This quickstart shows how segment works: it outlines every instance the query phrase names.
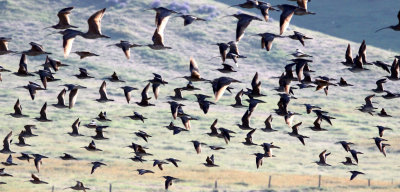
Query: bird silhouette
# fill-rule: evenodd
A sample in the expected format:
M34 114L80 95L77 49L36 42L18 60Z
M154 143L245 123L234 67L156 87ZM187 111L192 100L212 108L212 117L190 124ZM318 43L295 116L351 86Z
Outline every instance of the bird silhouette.
M131 43L128 41L121 40L120 42L115 44L109 45L110 46L117 46L115 47L121 48L125 55L128 60L129 60L131 56L130 49L130 48L141 47L143 46L138 44L132 43Z
M69 29L64 30L66 31L62 31L59 33L63 34L63 39L64 57L68 57L71 51L73 42L76 36L80 36L87 39L107 38L111 38L110 37L102 34L101 29L101 22L103 17L106 10L106 8L105 8L96 12L92 15L91 15L87 21L88 23L88 31L85 33L80 31Z
M130 86L125 86L120 88L123 89L124 93L124 95L128 104L130 103L131 97L131 91L135 90L139 90L138 89Z
M145 141L148 142L147 138L151 137L153 136L149 135L145 132L141 130L137 131L139 132L135 132L135 134L136 136L141 138Z
M281 4L283 5L277 5L277 9L278 7L282 12L280 16L280 35L282 35L287 29L293 16L295 12L298 7L291 5L285 4Z
M354 179L354 178L360 174L365 174L365 173L357 171L349 171L352 175L351 174L350 181Z
M68 84L64 84L63 86L67 87L67 90L70 91L69 96L69 109L72 109L74 107L77 100L78 92L79 89L86 89L86 87L80 85Z
M178 162L182 162L180 160L173 158L169 158L165 160L171 163L176 167L178 167Z
M326 160L327 156L328 156L332 153L326 153L327 150L322 151L319 155L319 159L320 159L319 161L315 161L316 164L320 166L332 166L328 164L327 164Z
M346 161L340 163L344 164L343 165L349 166L358 165L353 163L351 158L350 157L346 157Z
M26 137L30 137L39 136L34 134L33 135L32 129L37 129L35 125L25 125L24 128L25 130L23 136Z
M13 160L11 153L6 160L5 162L1 162L1 164L3 164L5 166L14 166L19 164L14 163Z
M120 78L115 71L114 71L112 75L109 77L105 79L107 79L111 81L112 82L126 82L124 80L120 79Z
M45 51L42 45L39 44L34 42L30 42L29 44L31 47L31 49L21 52L22 54L30 56L36 56L44 54L52 54L50 53Z
M17 118L28 117L28 115L26 115L22 114L22 104L21 106L20 101L18 98L14 106L14 113L10 113L11 116Z
M4 149L0 150L0 154L1 153L7 154L16 153L12 151L10 149L11 140L10 139L12 135L12 131L10 131L6 136L3 141L3 148Z
M391 130L391 131L394 129L382 126L378 126L380 125L376 126L378 128L378 132L380 137L383 137L383 134L385 130Z
M26 161L24 160L28 161L29 164L30 160L31 159L35 159L32 157L28 155L30 154L22 153L20 154L22 155L16 158L22 161Z
M143 175L149 173L154 173L154 172L150 170L140 169L135 170L138 171L139 175Z
M96 140L103 140L110 139L105 137L104 138L104 133L103 129L107 127L101 126L97 126L95 130L96 134L97 135L91 136L91 137Z
M171 187L174 180L178 180L179 179L171 176L163 176L165 179L165 190L167 190Z
M98 148L97 148L95 143L93 139L89 144L88 146L82 147L89 151L104 151L100 149Z
M169 96L170 99L177 101L188 100L184 98L183 99L182 92L183 88L175 88L174 90L174 94L173 96Z
M66 106L65 97L66 93L66 89L64 88L65 89L61 90L57 97L58 102L55 104L53 104L54 107L61 108L68 108L68 106Z
M150 86L151 83L149 82L142 91L141 94L141 96L142 98L140 102L136 102L138 105L143 107L154 106L154 104L149 103L149 100L152 98L148 96L148 93Z
M257 8L257 6L262 2L260 2L257 0L246 0L246 2L240 4L229 6L232 7L239 7L248 9Z
M79 181L76 181L76 185L74 186L72 186L65 189L71 189L79 191L83 191L86 192L86 190L90 190L90 188L85 187L83 183Z
M79 68L79 70L80 74L74 75L75 76L79 79L86 79L95 78L92 76L90 76L87 70L88 69L83 68Z
M103 81L99 89L100 98L98 99L96 99L96 101L101 102L105 102L114 101L113 99L109 99L108 96L106 86L106 81Z
M91 173L92 175L96 169L102 166L107 166L107 165L101 162L95 161L96 162L91 162L92 166Z
M197 154L200 154L202 150L202 147L200 146L204 145L208 145L206 144L195 140L193 140L189 142L192 142L195 150Z
M74 8L75 7L68 7L60 10L57 14L58 18L59 18L59 22L55 25L46 28L62 29L75 28L77 28L77 27L70 24L70 20L69 16Z
M107 113L105 110L104 112L102 111L97 115L99 116L95 119L102 122L113 121L107 118Z
M186 15L182 14L182 15L177 16L180 17L184 19L184 26L190 25L191 24L196 21L207 21L206 19L200 18L196 16L192 15Z
M256 157L256 165L257 169L262 166L263 162L263 158L266 157L265 154L259 153L254 153L253 155L257 156Z
M273 120L273 119L272 115L269 115L264 122L265 128L260 129L265 132L273 132L278 131L272 128L272 124L271 124Z
M32 173L31 175L32 179L33 180L29 180L31 183L36 184L48 184L48 182L44 181L43 181L36 175Z
M173 122L172 122L167 126L165 126L166 128L173 131L173 135L179 134L180 132L185 131L190 131L188 130L187 129L176 126L175 126Z
M20 60L18 71L14 73L15 75L23 77L33 76L35 75L29 72L28 71L28 66L26 56L25 54L22 54Z
M350 145L354 145L354 143L345 141L338 141L340 142L336 142L336 144L341 144L343 148L346 152L349 152L350 150Z
M218 68L217 70L221 72L222 73L233 73L238 71L234 70L233 66L232 66L228 64L222 63L221 66L222 64L223 68Z
M197 101L199 104L200 109L205 113L203 114L207 114L209 110L210 105L217 105L213 102L211 102L205 99L209 98L211 97L201 94L195 94L195 95L197 99Z
M40 154L32 154L32 155L34 158L34 164L36 168L37 171L40 172L40 170L42 163L42 159L47 158L49 158Z
M269 143L264 143L259 145L262 146L264 150L264 156L267 157L276 157L272 154L272 150L273 148L280 149L280 147L273 144L273 142Z
M245 145L250 145L248 146L254 145L258 145L254 143L252 137L252 136L256 130L257 129L252 129L251 131L247 133L245 140L245 142L241 142Z
M263 16L265 21L267 22L269 19L269 13L270 9L272 11L276 11L278 10L273 7L272 7L270 3L266 3L264 2L258 1L258 4L256 8L258 8Z
M380 31L384 29L389 29L389 28L395 31L400 31L400 10L397 15L397 18L399 23L397 25L393 25L388 27L386 27L376 30L376 32Z
M63 160L78 160L78 159L71 155L67 153L63 153L64 155L65 156L61 156L59 157Z
M238 14L228 15L234 17L237 19L238 19L236 31L236 41L239 42L242 38L246 29L250 24L253 20L261 21L263 20L255 16L249 15L244 13L240 13Z
M314 38L308 37L302 33L295 31L294 30L294 35L289 35L288 37L294 40L296 40L300 41L300 42L304 47L305 45L305 40L313 39Z
M242 117L241 120L241 124L237 124L238 127L244 130L248 130L253 129L250 126L250 121L252 113L250 110L246 110L246 111Z
M372 89L372 91L374 91L376 93L383 93L385 91L383 85L387 82L386 79L380 79L376 81L377 88L376 89Z
M47 102L45 102L40 111L40 117L35 119L39 121L42 122L50 122L53 120L49 120L47 117Z
M30 145L25 142L25 137L24 139L25 135L25 130L22 130L18 136L18 143L15 143L16 145L20 147L30 146L32 145Z
M134 114L130 116L127 116L133 120L139 120L143 122L143 124L145 119L148 119L139 113L137 112L134 112Z
M13 51L9 50L8 45L8 44L12 39L13 38L4 37L0 37L0 55L4 55L12 53L16 53L16 51Z
M0 168L0 176L3 177L12 177L14 176L10 174L5 172L5 170L4 172L5 168Z
M381 117L393 117L387 113L383 107L382 110L377 114Z
M163 169L163 164L169 164L169 163L164 161L155 159L154 161L153 159L153 167L157 165L160 170L162 171Z
M215 98L215 102L216 102L223 96L224 92L229 86L232 83L239 83L241 82L237 80L229 77L220 77L216 79L215 79L212 81L211 82Z
M364 153L351 149L349 151L356 162L358 165L358 154L362 154Z
M216 165L214 161L214 155L210 155L212 156L207 156L206 161L206 163L202 163L207 167L217 167L220 165Z

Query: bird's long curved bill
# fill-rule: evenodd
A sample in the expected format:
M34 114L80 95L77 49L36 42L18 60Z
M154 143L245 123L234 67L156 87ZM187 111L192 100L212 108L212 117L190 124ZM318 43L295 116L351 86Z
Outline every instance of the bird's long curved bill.
M41 30L44 30L50 28L52 28L52 26L48 26L50 27L46 27Z
M60 32L52 32L54 33L47 34L46 37L52 35L59 33Z
M220 18L224 18L234 16L232 15L228 15L224 16L220 17Z
M208 61L212 60L216 58L220 57L222 56L213 56L215 57L211 57Z
M391 28L389 27L386 27L379 29L375 31L375 33L381 31L381 30Z
M146 9L142 9L138 11L149 11L154 9L152 8L148 8Z

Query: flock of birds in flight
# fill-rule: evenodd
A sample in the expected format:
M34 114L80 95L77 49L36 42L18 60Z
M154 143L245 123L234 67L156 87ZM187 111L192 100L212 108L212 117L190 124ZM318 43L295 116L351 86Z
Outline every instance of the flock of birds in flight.
M279 78L279 87L275 89L281 95L275 114L284 117L285 123L293 129L287 135L297 138L303 146L309 137L298 133L302 122L293 125L293 119L298 113L288 110L290 101L297 98L293 96L295 88L291 86L291 81L297 81L300 89L315 87L316 91L323 90L327 96L329 86L339 86L344 87L353 86L341 77L339 83L334 83L335 79L324 76L319 76L314 80L310 79L313 72L309 66L312 57L298 49L293 54L292 63L285 66L285 70ZM231 93L231 84L241 82L233 78L223 76L212 80L204 79L194 58L190 58L190 75L182 77L189 81L186 86L174 89L175 95L168 97L173 119L180 118L184 127L177 126L172 122L166 127L176 135L183 131L190 131L190 121L197 120L183 111L184 105L178 102L185 100L181 91L193 91L200 90L191 82L202 82L211 83L215 101L208 101L212 97L201 94L194 94L201 109L206 115L211 105L215 105L227 89ZM311 15L316 14L308 11L307 5L309 0L297 0L297 5L284 4L275 6L256 0L248 0L243 3L235 6L248 9L256 8L260 10L265 21L269 20L269 11L281 11L279 35L271 33L261 33L254 36L261 36L261 47L270 52L274 38L288 38L298 41L304 46L305 42L311 38L302 33L295 31L293 35L283 36L293 16ZM39 75L42 85L31 81L24 88L28 90L33 101L37 92L47 90L47 84L58 80L53 75L66 65L59 61L47 56L43 69L33 73L28 71L26 56L49 55L40 44L30 42L31 49L20 52L8 50L9 37L0 37L0 55L11 54L21 54L19 69L14 74L19 77L23 77ZM257 170L263 163L263 159L274 157L271 150L281 148L272 142L260 144L253 143L252 136L257 129L251 128L250 123L251 116L258 104L266 102L256 98L265 96L261 90L261 83L256 72L251 82L251 88L243 89L238 92L235 98L234 108L248 108L237 126L241 129L249 131L242 143L249 146L261 146L264 152L254 153ZM56 29L63 38L64 57L68 57L71 52L74 39L79 36L88 39L111 38L101 33L101 21L105 13L105 8L94 13L88 20L88 32L76 31L77 26L72 26L68 15L72 13L73 7L63 8L58 13L59 23L48 28ZM371 91L377 93L386 93L382 98L389 99L400 97L400 94L393 93L385 89L383 85L389 80L395 81L399 80L399 56L395 57L391 65L381 61L367 62L365 41L363 41L357 54L353 59L352 50L349 43L346 51L344 65L348 66L350 71L355 73L367 70L366 65L375 65L391 75L376 81L377 87ZM164 31L171 16L175 14L183 18L185 26L207 20L191 15L185 15L173 10L162 7L152 8L156 13L155 20L156 28L152 38L153 44L140 45L124 41L111 45L122 49L127 59L130 59L130 48L145 46L155 50L172 49L164 44ZM239 42L244 36L245 30L253 20L262 21L261 18L243 13L228 15L237 18L236 40L226 43L217 43L223 67L217 70L225 74L237 72L234 67L226 63L226 59L231 59L237 64L238 59L247 58L239 53ZM57 98L58 102L51 105L58 108L73 108L78 98L78 92L86 87L75 84L63 84L66 88L62 89ZM160 86L168 84L162 76L154 73L154 78L150 80L141 93L141 100L135 104L144 107L154 106L148 93L151 85L155 99L159 98ZM333 117L319 107L309 104L305 104L307 114L315 113L316 119L310 129L318 132L327 131L321 124L325 122L331 125ZM92 136L93 140L83 148L92 152L103 151L96 146L94 140L106 140L103 130L109 126L99 126L94 120L84 126L95 129L96 135ZM342 164L349 166L358 166L359 156L363 153L353 148L354 142L340 141L336 144L341 144L346 152L350 153L351 157L346 157ZM372 101L376 94L371 94L365 98L365 103L358 110L372 115L376 114L383 118L392 118L383 108L377 113ZM225 128L217 128L217 118L210 127L211 132L206 135L223 139L227 145L235 132ZM12 131L4 138L1 153L10 154L6 161L1 163L5 166L16 166L13 160L12 141ZM383 126L377 126L379 135L373 139L379 151L386 157L386 148L390 146L383 137L384 130L393 130ZM135 156L129 159L136 162L145 162L144 157L153 155L146 152L147 148L139 144L133 143L128 146L134 150ZM25 125L23 130L19 133L17 146L22 147L31 146L25 142L25 138L37 136L32 132L36 125ZM34 161L34 165L39 173L42 162L47 157L40 154L31 154L21 153L18 160ZM162 160L153 159L153 166L157 166L162 171L164 165L170 163L177 167L180 160L173 158ZM102 81L99 91L100 97L97 102L113 102L107 95L106 81ZM319 160L314 162L320 166L331 166L326 159L331 154L324 149L319 155ZM23 112L19 98L14 105L14 112L11 116L17 118L27 117ZM72 123L72 132L68 133L72 137L83 136L78 132L81 122L79 118ZM40 117L36 118L39 122L51 122L46 113L47 101L40 110ZM269 132L276 132L272 125L273 116L271 114L265 121L265 127L260 131ZM138 89L129 85L122 88L128 105L131 100L131 91ZM80 73L74 76L80 79L93 78L85 68L79 68ZM217 167L214 155L207 156L204 166L209 167ZM193 140L192 143L197 154L201 153L205 143ZM146 142L151 135L141 129L134 134ZM81 59L99 55L85 51L76 51ZM30 182L37 184L49 184L32 173ZM144 122L147 118L135 111L129 118ZM77 181L76 185L69 187L74 190L89 190L82 182ZM107 166L102 162L96 161L92 162L91 175L101 166ZM165 176L165 189L169 188L174 180L179 180L172 176ZM111 121L107 116L107 112L101 112L96 119L100 121ZM107 79L113 82L123 82L115 72ZM66 153L59 157L63 160L79 160L72 155ZM400 31L400 11L398 15L399 24L387 27L396 31ZM0 177L12 176L4 168L0 168ZM154 173L152 170L136 169L140 175ZM352 181L357 175L365 173L358 171L350 171ZM208 146L212 150L222 150L226 148L219 146ZM246 94L248 106L243 104L242 98ZM0 72L11 72L0 66ZM65 98L69 90L68 106ZM296 76L292 73L295 66Z

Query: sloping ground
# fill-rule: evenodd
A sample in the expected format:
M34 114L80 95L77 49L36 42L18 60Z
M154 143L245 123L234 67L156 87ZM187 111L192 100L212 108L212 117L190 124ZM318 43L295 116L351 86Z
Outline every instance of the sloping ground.
M133 59L126 60L121 50L106 45L125 40L141 44L149 44L154 30L154 11L141 11L150 5L151 1L129 1L124 8L102 1L38 1L34 3L23 1L3 1L0 16L0 36L12 37L11 50L26 50L30 41L43 44L46 50L52 52L52 57L71 65L60 70L55 76L63 80L49 84L49 90L39 92L35 101L31 100L27 91L18 87L32 81L39 82L38 77L21 78L8 73L2 73L3 81L0 85L1 126L0 135L5 135L12 129L14 143L24 124L37 124L39 137L27 138L32 147L20 148L13 144L12 149L17 152L38 153L51 157L44 160L39 176L51 185L32 185L28 182L31 173L36 172L33 164L16 160L18 166L5 168L14 178L0 178L8 185L0 185L1 191L49 191L54 184L57 191L74 184L77 179L96 191L106 191L112 182L114 191L161 191L163 186L163 175L177 176L185 181L174 184L173 191L202 191L211 189L214 181L218 180L221 187L230 191L266 189L269 175L273 175L272 185L284 189L314 190L320 174L323 178L323 186L332 191L356 190L369 191L366 187L367 179L371 178L373 186L380 185L376 189L391 191L396 190L399 167L397 161L400 149L396 117L400 115L397 100L384 100L381 96L375 99L379 108L383 107L396 118L390 119L384 119L359 112L355 109L364 103L364 97L370 94L375 85L375 81L387 74L372 66L370 71L354 74L341 65L347 43L351 43L355 53L360 42L351 42L291 25L291 30L298 30L314 38L303 48L300 43L287 39L275 40L271 53L260 49L259 38L249 36L261 32L278 32L278 23L252 22L240 44L241 53L249 58L240 61L237 74L228 75L244 82L233 85L235 93L243 88L250 87L250 81L255 72L259 72L266 103L259 106L253 116L251 123L254 128L261 128L265 119L275 108L279 98L272 89L278 85L277 79L271 78L280 75L290 58L289 54L298 47L315 56L311 68L318 72L313 76L324 75L337 78L343 77L349 82L356 85L352 88L331 87L329 96L313 90L295 90L297 100L292 101L289 108L304 115L295 118L295 122L304 122L299 131L311 138L306 140L307 146L301 146L297 139L290 137L285 133L290 130L284 123L283 118L275 115L273 126L280 131L272 134L256 131L253 138L255 143L272 142L282 148L273 152L277 157L264 160L264 165L258 171L255 167L255 157L249 154L263 151L261 147L245 147L241 143L247 133L235 127L246 109L235 109L229 106L234 100L234 95L226 94L205 116L199 109L192 92L184 92L184 97L190 99L183 102L185 112L201 119L192 123L192 131L174 136L164 127L172 121L166 96L173 95L173 88L187 85L180 77L188 74L190 55L197 60L202 75L209 80L223 75L214 69L220 68L220 59L209 59L218 55L217 47L209 44L234 40L236 23L234 18L217 18L206 23L198 23L184 28L181 18L172 18L165 31L166 45L175 48L168 51L154 51L147 48L138 48L132 51ZM59 35L45 36L53 31L41 29L57 22L54 16L60 8L74 5L75 9L71 15L72 23L83 30L87 28L86 19L94 12L104 7L108 8L102 22L104 34L111 36L111 40L90 40L76 38L72 51L85 50L94 52L102 56L80 60L73 54L65 60L62 55L62 41ZM157 107L142 108L134 104L127 105L120 86L129 85L142 89L152 77L152 72L161 74L170 83L161 89L159 100L151 100ZM67 135L73 122L78 116L84 124L88 123L102 110L106 110L112 122L102 124L110 126L105 134L110 140L96 142L97 146L105 151L93 154L81 148L89 143L94 131L81 126L80 130L85 137L74 138ZM80 92L75 108L69 111L52 107L48 107L48 115L53 123L40 123L34 120L44 102L56 103L56 97L63 83L76 83L89 88ZM332 127L325 125L330 131L323 133L316 133L304 128L312 125L316 115L306 115L303 103L311 103L321 107L336 118ZM356 149L363 152L358 167L345 167L338 163L348 156L339 145L333 144L340 139L356 142ZM214 118L218 118L218 125L238 132L229 145L225 145L223 140L205 136ZM103 78L110 76L114 70L128 83L106 83L109 94L115 102L97 104L98 90ZM370 138L377 135L376 124L391 127L395 130L384 134L391 146L385 159ZM133 156L130 149L124 147L132 142L145 145L154 156L146 159L150 161L140 165L127 159ZM215 6L222 16L235 13L238 9L227 9L225 4L201 0L190 4L192 14L198 14L197 9L205 5ZM369 61L380 60L391 62L395 53L370 46L367 49ZM162 172L151 166L151 159L163 159L173 157L183 160L178 169L168 164ZM199 140L211 145L223 145L227 150L215 152L205 147L200 155L196 155L190 140ZM15 72L18 67L19 55L0 56L0 65ZM332 167L319 167L311 162L318 160L318 153L327 148L333 154L327 158ZM28 118L15 119L6 114L13 112L13 106L18 97ZM33 72L41 68L45 57L28 57L28 69ZM96 79L83 81L71 76L78 73L78 67L85 67ZM134 110L149 118L144 124L124 117L130 115ZM218 168L205 168L201 163L211 154L215 155ZM144 130L153 136L147 144L132 133L138 130ZM93 175L89 174L91 161L102 161L108 165L97 170ZM64 151L82 159L76 162L62 161L58 158ZM350 170L359 170L368 173L352 182L348 181ZM136 168L154 169L155 175L137 176ZM211 84L195 83L203 90L196 92L212 95ZM384 87L398 93L398 83L390 81ZM133 91L133 102L140 100L140 91ZM0 160L6 159L7 155L0 154ZM174 123L181 126L180 120Z

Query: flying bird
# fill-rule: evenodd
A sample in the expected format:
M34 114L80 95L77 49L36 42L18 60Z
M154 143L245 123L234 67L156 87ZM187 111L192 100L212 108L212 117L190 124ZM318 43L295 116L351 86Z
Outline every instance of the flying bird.
M281 35L285 32L288 27L293 16L295 12L298 7L292 5L284 4L283 5L279 5L277 6L282 12L280 16L280 35Z
M9 154L14 153L16 152L11 151L10 148L11 141L12 131L10 131L6 136L3 141L3 148L4 149L0 150L0 153Z
M13 162L13 159L11 153L6 160L5 162L1 162L3 165L8 166L13 166L17 165L17 164Z
M152 98L148 96L148 93L150 86L151 83L149 82L142 91L141 93L141 97L142 97L140 102L136 102L138 105L143 107L154 106L154 104L152 104L148 101Z
M27 50L20 53L30 56L36 56L44 54L52 54L50 53L45 51L42 45L39 44L34 42L30 42L29 45L30 43L31 49L29 50Z
M185 26L189 25L196 21L208 21L206 20L193 15L186 15L182 14L182 15L177 16L180 17L184 19L184 26Z
M91 162L92 166L91 173L92 175L96 169L102 166L107 166L107 165L101 162L95 161L96 162Z
M111 38L110 37L102 34L101 29L101 22L103 17L106 10L106 8L104 8L91 15L87 21L88 25L88 31L85 33L80 31L69 29L59 32L59 33L63 34L63 39L64 57L68 57L71 51L73 42L74 41L76 36L80 36L87 39L107 38ZM82 55L81 58L82 60Z
M315 161L315 163L321 166L332 166L328 164L327 165L326 160L327 156L331 154L332 153L326 153L327 150L325 150L321 152L319 156L320 160L319 161Z
M397 25L393 25L388 27L386 27L379 29L376 31L375 32L381 31L381 30L390 28L391 29L395 31L400 31L400 10L397 15L397 18L399 23Z
M231 16L232 16L238 19L236 31L236 41L239 42L242 38L246 29L250 24L253 20L261 21L263 20L255 16L249 15L244 13L240 13L238 14L228 15Z
M36 168L37 171L40 172L40 170L42 163L42 159L47 158L49 158L40 154L32 154L32 155L34 158L34 164Z
M220 77L216 79L215 78L212 82L211 80L212 87L214 94L215 98L215 102L216 102L223 96L224 92L229 86L232 83L239 83L241 82L237 80L229 77Z
M351 174L350 181L354 179L354 178L360 174L365 174L365 173L357 171L349 171L352 175Z
M294 40L296 40L300 41L300 42L304 47L305 45L305 40L314 39L310 37L308 37L302 33L296 31L295 30L293 35L289 35L288 37Z
M70 20L69 16L74 8L75 7L68 7L60 10L57 15L59 19L59 22L55 25L46 28L62 29L75 28L77 28L77 27L70 24Z
M272 47L272 44L275 38L285 38L282 36L271 33L265 32L267 33L260 33L255 35L260 36L261 36L261 48L263 49L267 49L265 50L270 51Z
M214 155L210 155L212 156L207 156L206 161L206 163L202 163L207 167L217 167L220 165L216 165L214 161Z
M110 46L117 46L115 47L121 48L125 55L128 60L129 60L131 55L130 50L130 48L141 47L144 45L134 44L136 43L131 43L128 41L121 40L120 42L115 44L109 45Z
M74 186L72 186L65 189L71 189L75 190L82 191L86 192L86 190L90 190L90 188L85 187L83 183L79 181L76 181L76 185Z
M42 180L36 175L32 173L31 175L32 179L33 180L29 180L31 183L36 184L48 184L48 182Z
M113 99L109 99L108 96L106 88L106 81L103 81L99 89L100 98L96 100L99 102L105 102L114 101Z
M165 190L167 190L171 187L174 180L178 180L179 179L171 176L163 176L165 179Z
M17 53L14 51L9 50L8 45L8 44L12 39L13 38L1 37L0 38L0 55L3 55L11 53Z

